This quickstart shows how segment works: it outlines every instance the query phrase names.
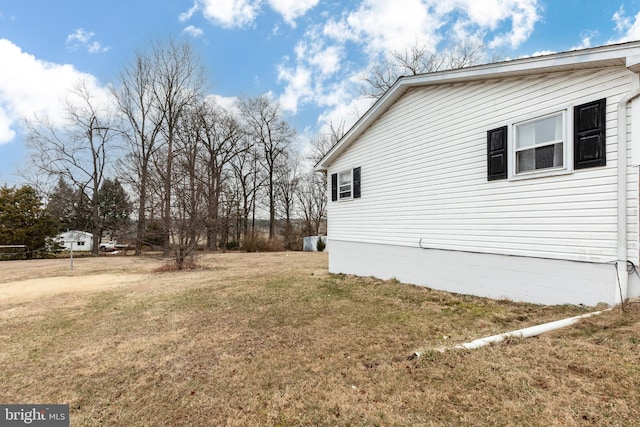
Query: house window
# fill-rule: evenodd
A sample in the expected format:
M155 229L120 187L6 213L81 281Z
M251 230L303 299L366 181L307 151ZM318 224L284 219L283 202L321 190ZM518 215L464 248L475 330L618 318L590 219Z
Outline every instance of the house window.
M501 180L509 178L528 177L571 172L586 168L606 166L606 98L598 100L533 118L509 123L504 126L487 131L487 180Z
M342 171L331 175L331 201L353 199L361 198L361 168L358 167L353 169Z
M339 199L351 198L352 194L352 169L347 171L343 171L338 174L339 188Z
M79 246L84 246L85 244L85 242L83 241L78 241L77 244Z
M565 167L565 112L560 112L532 120L515 124L515 174L524 173L546 169L561 169Z

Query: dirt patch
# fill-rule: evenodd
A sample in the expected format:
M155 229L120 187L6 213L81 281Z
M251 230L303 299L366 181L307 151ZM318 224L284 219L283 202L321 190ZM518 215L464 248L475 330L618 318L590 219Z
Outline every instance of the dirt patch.
M113 289L118 287L140 283L145 276L140 274L98 274L89 276L63 276L44 278L39 278L0 283L0 302L34 300L41 297L72 292L93 292L102 290Z

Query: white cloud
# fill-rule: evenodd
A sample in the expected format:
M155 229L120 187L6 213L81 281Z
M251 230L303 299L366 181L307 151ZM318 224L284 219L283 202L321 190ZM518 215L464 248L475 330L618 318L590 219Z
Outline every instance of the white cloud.
M328 129L331 124L334 128L343 125L346 132L371 106L374 100L367 97L353 97L345 102L336 104L333 108L328 109L319 116L318 121L322 128Z
M337 46L329 46L322 49L317 50L313 55L308 58L310 64L316 68L322 75L329 75L333 74L339 70L344 54L342 48Z
M6 143L11 141L15 138L16 134L12 127L14 120L8 113L9 112L5 110L4 106L0 106L0 144Z
M626 17L624 11L624 7L620 5L620 8L614 14L612 18L616 25L616 30L621 33L627 31L631 27L631 23L628 17Z
M312 28L306 34L305 38L297 43L294 50L296 55L292 65L288 64L290 58L286 57L278 69L278 79L286 84L284 91L280 97L279 102L284 111L296 113L300 103L313 102L318 105L322 105L322 100L327 98L329 82L337 77L339 81L343 81L345 77L336 75L341 69L344 56L343 46L326 44L324 38L318 33L317 28Z
M414 46L424 46L428 52L434 52L450 43L472 40L487 44L492 48L507 47L516 48L529 37L540 18L540 8L536 0L450 0L446 2L438 0L403 0L401 8L396 3L385 0L361 0L353 10L346 10L341 14L326 15L324 24L307 31L303 39L296 44L294 60L285 59L279 69L279 80L285 83L281 103L286 108L294 112L308 102L331 109L324 114L331 118L353 112L354 108L362 115L362 107L371 99L360 99L362 70L353 71L354 63L346 61L348 51L360 51L370 63L362 65L364 70L397 52L401 52Z
M340 63L344 55L344 51L343 47L336 45L327 45L322 39L308 33L307 38L297 43L295 47L296 59L298 63L307 63L316 71L322 75L332 75L340 69Z
M90 31L86 31L81 28L77 28L73 33L68 35L66 42L67 47L73 50L83 47L86 48L89 53L95 53L108 51L111 48L104 47L98 42L94 40L91 40L94 36L96 34Z
M312 80L311 71L303 66L299 66L293 69L282 67L279 68L279 78L287 81L287 85L284 92L279 99L279 103L283 111L288 111L296 114L299 100L311 99L314 94L311 86Z
M204 33L202 29L194 26L193 25L189 25L183 29L183 33L195 38L201 37Z
M405 0L401 9L395 3L384 0L363 0L358 9L337 19L329 20L324 28L324 34L339 43L350 41L360 45L373 58L383 53L387 55L395 51L401 51L416 44L425 46L433 51L441 41L456 42L473 38L483 40L485 36L490 35L487 43L490 48L509 47L516 48L529 37L540 18L538 0L452 0L445 2L434 0ZM510 24L509 31L500 31L504 26Z
M620 43L640 39L640 11L636 14L633 20L625 15L624 8L621 6L619 10L613 15L612 19L616 25L616 30L620 36L614 40L610 40L610 43Z
M197 0L201 11L206 19L219 24L224 27L243 27L252 24L256 18L260 10L261 0Z
M583 34L581 40L579 44L570 48L569 50L576 50L590 48L592 45L592 38L596 36L597 36L597 32L593 31L595 32L589 32L585 34Z
M198 9L198 5L196 2L191 8L184 12L180 14L178 18L180 22L184 22L190 19L193 15Z
M287 23L293 27L295 27L295 19L303 15L318 4L319 0L267 0L272 9L280 14Z
M107 97L108 93L105 88L100 87L94 76L80 72L70 65L62 65L38 60L34 56L24 52L9 40L0 39L0 55L8 66L0 67L0 144L9 142L15 137L22 118L32 118L36 115L42 118L46 117L55 124L62 124L65 119L61 103L69 94L74 84L81 80L85 81L91 93L102 99Z
M540 8L537 0L451 0L443 3L437 9L441 16L449 15L457 18L455 24L457 39L462 40L472 35L483 34L495 31L504 23L511 22L510 31L494 34L487 43L488 47L493 49L507 46L515 49L529 38L536 24L540 19Z
M433 50L440 37L435 33L443 24L421 0L405 0L400 8L396 3L383 0L364 0L356 11L350 13L337 20L329 20L324 28L324 34L339 42L351 41L361 46L370 57L376 57L382 53L389 53L409 47L416 43L429 45Z
M263 6L266 1L271 9L281 15L284 21L292 27L296 26L295 20L319 4L319 0L195 0L194 6L187 11L179 14L179 20L183 22L191 18L196 11L200 10L206 19L227 28L242 27L253 25Z
M525 56L521 56L520 58L533 57L548 55L554 54L558 52L556 52L551 50L543 50L541 51L537 51L533 53L530 55Z
M237 115L240 115L240 111L238 107L238 97L228 97L216 94L213 94L206 97L214 101L213 102L217 105L221 107L227 111L229 111Z

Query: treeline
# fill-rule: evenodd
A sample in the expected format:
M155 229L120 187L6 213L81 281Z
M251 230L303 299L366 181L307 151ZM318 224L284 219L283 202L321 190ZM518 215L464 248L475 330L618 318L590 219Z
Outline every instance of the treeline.
M110 96L101 98L90 90L87 82L79 82L65 103L66 125L61 128L42 118L26 120L30 158L38 179L57 183L47 190L46 200L49 211L61 228L80 228L93 233L93 253L97 253L101 235L105 231L117 234L127 227L129 218L135 229L135 253L139 254L152 242L174 256L180 269L186 258L199 244L213 250L238 245L254 250L259 237L256 221L264 218L269 226L264 236L271 244L293 249L299 245L299 236L319 234L326 215L326 179L302 166L307 160L296 149L296 131L282 116L279 105L266 96L240 98L235 106L224 108L205 94L205 69L189 45L170 42L154 44L147 52L140 52L122 69L116 82L110 86ZM316 159L341 136L335 129L329 135L317 138L313 145Z
M52 192L45 199L40 192L30 185L25 185L19 188L6 186L0 187L0 260L42 258L53 254L63 246L54 238L60 231L71 230L85 230L92 221L90 204L84 192L71 186L61 177ZM110 234L125 233L130 223L129 216L133 208L128 195L118 180L105 179L98 192L98 205L100 232Z

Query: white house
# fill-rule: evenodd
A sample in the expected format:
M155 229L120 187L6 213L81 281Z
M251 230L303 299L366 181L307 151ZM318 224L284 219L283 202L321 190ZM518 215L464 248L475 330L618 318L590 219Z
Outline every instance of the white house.
M317 164L315 169L327 172L329 187L328 234L331 244L329 271L390 279L453 292L547 304L582 303L590 306L602 302L613 304L640 294L640 276L634 271L639 262L638 197L640 152L640 41L400 78Z
M75 230L72 230L58 234L54 239L61 244L63 250L84 251L91 251L92 247L93 237L91 233Z

